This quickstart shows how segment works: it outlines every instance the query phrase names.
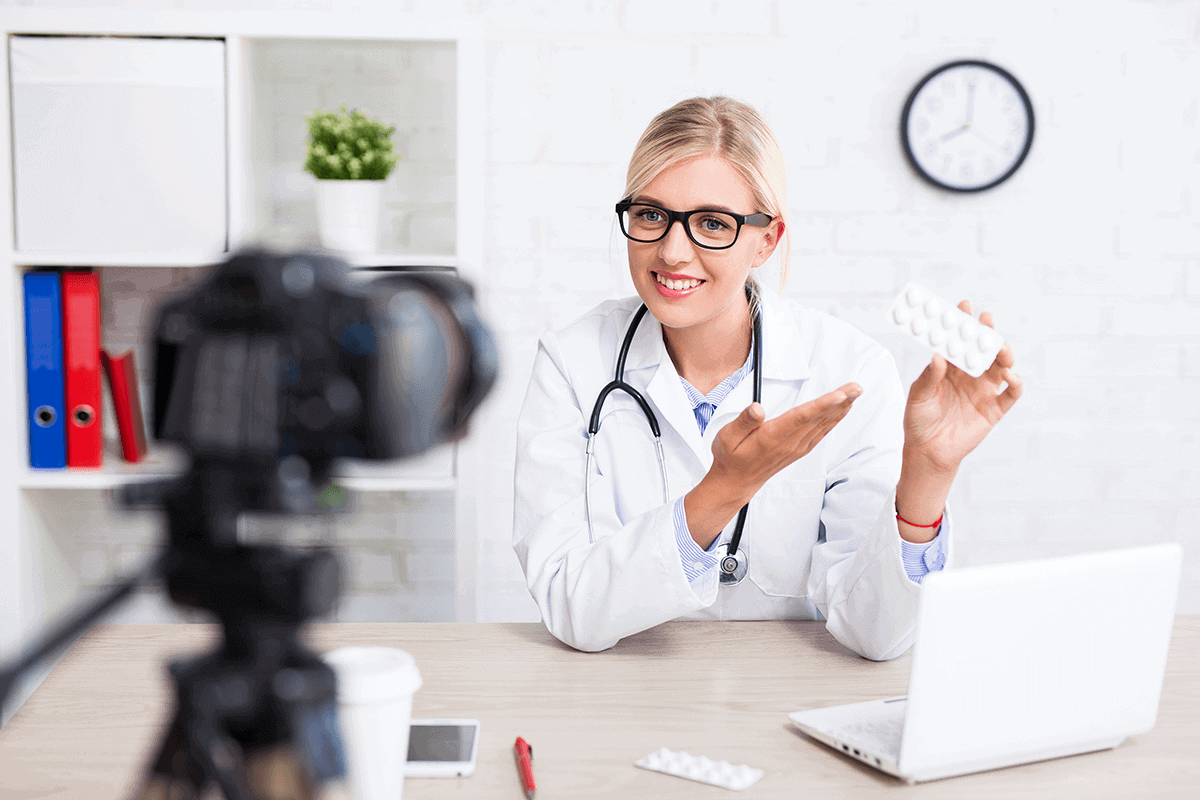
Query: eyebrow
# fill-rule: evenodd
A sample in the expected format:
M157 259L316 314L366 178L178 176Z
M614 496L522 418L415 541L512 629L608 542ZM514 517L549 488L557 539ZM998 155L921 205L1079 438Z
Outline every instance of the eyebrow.
M730 207L719 204L706 204L693 209L687 209L693 211L697 210L718 211L734 214L741 213L735 211ZM666 208L666 205L661 201L654 198L642 195L638 195L629 201L633 203L652 205Z

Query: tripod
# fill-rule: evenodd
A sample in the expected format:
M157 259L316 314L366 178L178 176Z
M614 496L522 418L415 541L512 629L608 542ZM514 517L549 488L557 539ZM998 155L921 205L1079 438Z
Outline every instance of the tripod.
M362 287L348 282L346 264L320 253L275 254L248 250L232 256L197 290L162 307L155 328L154 438L184 446L192 463L182 478L125 487L126 505L160 507L166 511L168 536L163 556L56 629L0 673L0 706L19 677L71 642L151 577L161 575L175 604L212 613L222 627L222 641L212 652L168 665L176 690L174 714L137 796L149 800L192 800L217 787L230 800L306 800L347 769L336 713L336 683L333 670L301 642L300 627L332 609L340 590L339 568L333 549L239 544L236 521L247 511L290 514L332 510L336 497L322 493L335 458L398 459L464 435L468 419L496 380L497 348L476 310L470 285L450 276L385 275Z

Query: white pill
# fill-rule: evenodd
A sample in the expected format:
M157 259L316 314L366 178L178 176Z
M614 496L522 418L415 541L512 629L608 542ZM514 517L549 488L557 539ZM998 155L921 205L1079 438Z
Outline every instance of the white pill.
M947 335L945 330L941 327L930 329L928 336L930 344L936 348L946 341Z
M963 321L959 329L961 335L965 340L969 340L974 337L976 328L974 322L968 319Z
M976 351L971 351L966 353L964 359L969 371L977 369L980 364L980 358Z
M893 318L896 323L902 325L907 323L911 316L911 312L907 307L897 306L893 312Z
M954 327L961 313L958 309L950 308L944 312L942 319L943 326L949 329Z
M979 349L984 352L991 350L993 348L995 340L992 334L985 330L978 337L977 342Z
M948 354L953 358L957 357L962 354L964 349L961 340L956 339L952 339L946 343L946 349Z
M911 322L911 329L914 334L919 336L925 333L928 328L928 321L922 317L914 317Z
M937 317L942 312L942 303L935 297L931 297L926 302L924 306L925 315L932 319Z
M924 299L924 294L920 287L914 285L910 286L906 294L906 298L909 305L915 307L921 304Z

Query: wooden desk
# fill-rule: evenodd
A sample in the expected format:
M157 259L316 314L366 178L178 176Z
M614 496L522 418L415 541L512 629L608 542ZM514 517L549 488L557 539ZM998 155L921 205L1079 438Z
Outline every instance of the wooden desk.
M1193 797L1200 780L1200 615L1177 618L1157 727L1113 750L912 786L874 771L795 732L785 716L789 711L905 693L911 654L887 663L872 663L847 652L815 622L674 622L630 638L603 654L576 653L551 638L540 624L330 624L313 627L312 642L321 651L348 644L397 646L412 652L425 680L414 701L415 717L479 717L482 729L476 775L460 779L407 779L404 798L474 797L522 800L511 747L518 734L534 745L538 800L565 798L732 798L727 790L635 768L631 763L662 746L765 769L766 775L743 795L750 798L878 796L1067 798ZM97 627L73 649L0 734L0 799L123 798L137 781L168 710L168 688L162 664L171 655L208 646L216 632L207 626L133 625Z

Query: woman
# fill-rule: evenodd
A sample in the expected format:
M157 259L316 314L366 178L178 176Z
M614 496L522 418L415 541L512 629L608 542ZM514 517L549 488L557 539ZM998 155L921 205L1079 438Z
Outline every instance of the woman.
M760 291L751 273L771 256L787 231L784 168L779 146L760 115L742 103L719 97L685 100L654 118L635 148L618 212L637 298L605 302L568 327L542 337L518 428L514 546L546 626L555 637L580 650L604 650L621 638L671 619L826 619L828 631L853 651L871 659L895 658L911 644L920 579L946 562L951 534L945 503L959 464L1021 395L1021 385L1007 344L984 375L975 380L936 355L905 397L888 351L840 320ZM640 394L660 421L665 467L660 467L650 427L636 399L622 390L607 395L589 459L584 449L594 400L614 375L623 338L642 303L650 311L635 328L624 364L624 381ZM742 582L722 586L716 550L736 535L738 510L750 503L737 550L749 563ZM753 402L754 316L761 323L761 402Z

